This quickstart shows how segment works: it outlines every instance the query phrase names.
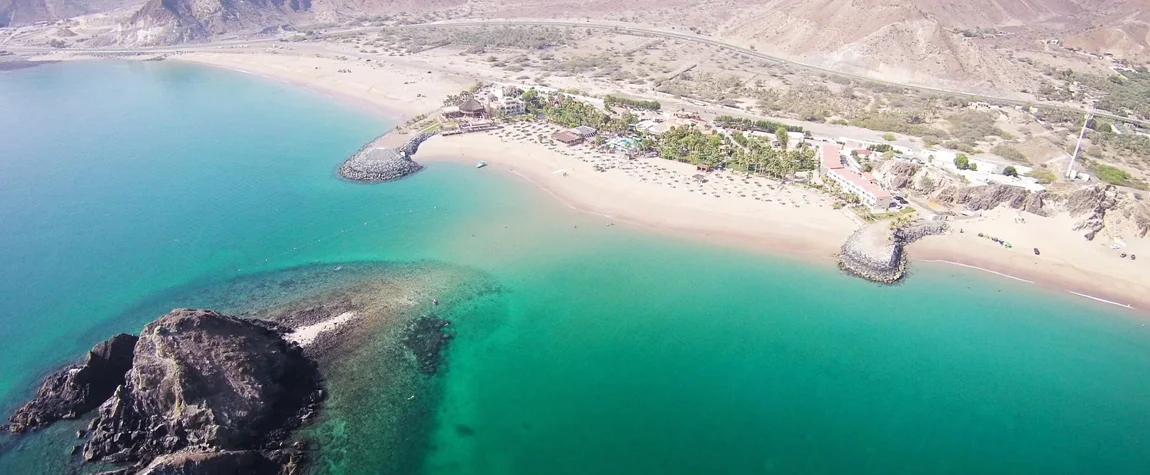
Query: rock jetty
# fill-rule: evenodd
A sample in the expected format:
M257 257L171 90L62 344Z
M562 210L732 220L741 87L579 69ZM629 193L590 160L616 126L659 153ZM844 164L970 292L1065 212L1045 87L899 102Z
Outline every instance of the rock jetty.
M132 368L134 348L139 338L132 335L120 334L96 345L88 354L84 362L78 365L71 365L47 376L33 399L17 410L9 419L8 430L17 433L37 428L62 419L74 419L96 408L111 396L119 385L124 383L126 373Z
M400 147L390 148L384 145L390 137L386 134L376 138L363 147L342 163L339 169L339 174L343 177L352 181L372 183L399 179L415 173L421 170L422 166L414 161L412 157L417 151L419 146L422 142L435 135L435 132L423 132L413 137Z
M851 235L843 246L838 257L840 269L850 274L876 282L893 285L906 275L908 257L905 252L905 246L925 236L945 233L947 228L944 222L925 222L890 230L886 228L886 223L877 223L861 228Z
M28 428L30 421L42 425L58 413L57 407L67 408L72 418L85 411L90 400L104 398L87 430L78 435L89 437L82 450L85 461L123 464L127 467L106 473L120 475L301 473L305 457L302 443L287 444L291 431L314 418L325 395L317 364L286 338L287 328L272 322L228 316L209 310L177 309L145 326L139 338L121 334L95 348L84 365L69 368L48 378L37 397L12 417ZM96 384L75 375L88 371L108 378ZM21 414L45 414L37 419ZM31 411L27 408L53 409Z

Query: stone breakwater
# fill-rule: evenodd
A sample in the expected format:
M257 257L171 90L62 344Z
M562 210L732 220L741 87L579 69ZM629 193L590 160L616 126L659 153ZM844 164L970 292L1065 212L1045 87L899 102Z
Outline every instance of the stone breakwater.
M399 179L415 173L423 169L421 165L411 159L422 142L435 135L435 132L423 132L415 136L399 147L391 148L384 145L395 138L388 134L381 135L362 147L340 165L339 172L341 176L352 181L372 183Z
M888 284L896 283L905 276L908 258L904 250L905 246L926 236L946 233L947 225L941 222L928 222L897 228L892 231L887 230L884 223L877 223L860 229L849 237L838 256L840 269L850 274L876 282Z

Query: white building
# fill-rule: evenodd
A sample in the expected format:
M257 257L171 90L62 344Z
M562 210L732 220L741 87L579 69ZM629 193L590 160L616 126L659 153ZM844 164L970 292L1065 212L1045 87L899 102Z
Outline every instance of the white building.
M860 174L846 168L843 163L843 159L837 146L825 145L822 148L822 157L820 169L825 180L835 183L845 192L858 196L861 202L876 211L884 211L888 209L891 203L892 195L873 183L868 174Z
M487 108L490 114L501 114L507 116L518 115L526 113L525 102L517 98L505 96L488 101Z
M486 108L489 114L510 116L524 114L526 111L526 103L517 97L520 90L516 86L493 84L480 91L481 98L483 97Z
M787 132L788 142L788 146L795 147L805 142L806 138L804 133L800 132Z

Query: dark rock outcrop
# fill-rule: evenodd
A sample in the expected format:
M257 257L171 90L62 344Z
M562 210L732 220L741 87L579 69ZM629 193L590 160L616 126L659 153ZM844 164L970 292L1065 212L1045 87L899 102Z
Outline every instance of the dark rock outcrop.
M144 464L159 456L187 449L204 452L273 449L280 448L290 431L315 414L322 399L321 379L314 362L304 356L301 349L283 338L285 328L270 322L241 319L206 310L175 310L144 327L135 349L134 360L125 382L99 409L98 415L90 425L90 438L83 450L84 460Z
M963 205L972 210L991 210L1002 204L1006 204L1013 208L1023 210L1039 216L1046 216L1042 206L1045 193L1032 193L1022 188L1008 185L995 184L989 185L968 187L952 186L940 190L935 196L940 202L953 205Z
M220 452L179 452L158 457L142 470L136 475L275 475L280 473L281 465L255 451L224 451Z
M125 382L125 374L132 368L134 348L139 338L125 334L120 334L96 345L90 352L82 364L69 366L47 377L39 388L35 397L10 416L7 428L12 432L21 432L39 427L63 419L74 419L96 408L113 394L116 388Z
M446 329L451 323L447 320L431 316L425 316L412 321L405 330L402 340L403 344L414 356L418 370L429 375L436 373L441 365L443 352L452 336Z
M881 169L881 174L876 174L876 176L881 176L880 183L885 189L892 190L900 190L913 185L912 180L921 168L917 163L900 160L891 160L884 163Z
M1118 204L1118 188L1112 185L1106 185L1077 190L1068 197L1066 207L1073 217L1082 217L1075 225L1074 230L1079 231L1085 230L1084 238L1091 242L1098 233L1105 228L1105 219L1108 211L1116 208Z

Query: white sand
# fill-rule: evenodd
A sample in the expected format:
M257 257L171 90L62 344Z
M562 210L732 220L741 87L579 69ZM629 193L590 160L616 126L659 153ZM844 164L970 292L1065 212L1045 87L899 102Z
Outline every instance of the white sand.
M404 119L437 110L446 96L464 91L476 81L449 74L411 66L389 65L385 67L361 61L341 60L287 53L273 54L235 51L227 52L200 51L182 54L172 58L176 60L224 68L289 82L325 92L337 93L343 99L350 99L358 105L381 108L390 115Z
M910 246L912 258L942 260L974 266L1031 281L1047 287L1088 295L1145 310L1150 308L1150 267L1145 259L1150 258L1150 243L1145 239L1128 239L1126 247L1119 250L1111 249L1112 240L1099 236L1093 242L1083 239L1084 231L1073 231L1074 219L1065 214L1052 217L1041 217L1000 206L978 218L952 222L955 233L945 236L929 237ZM978 233L999 237L1011 243L1014 248L1008 249L987 239L977 237ZM1139 255L1138 261L1119 258L1120 253ZM1041 255L1034 255L1033 248L1039 248ZM958 229L965 231L958 235Z
M357 312L345 312L333 318L314 324L298 328L285 337L290 341L295 342L301 346L309 346L322 333L333 330L349 322L358 317Z

